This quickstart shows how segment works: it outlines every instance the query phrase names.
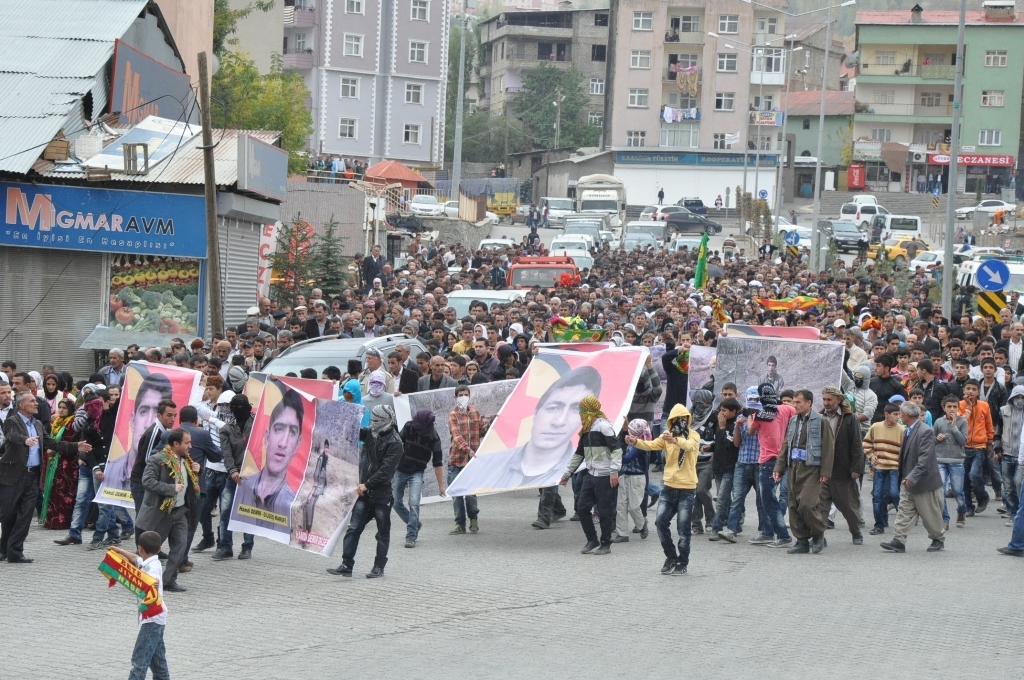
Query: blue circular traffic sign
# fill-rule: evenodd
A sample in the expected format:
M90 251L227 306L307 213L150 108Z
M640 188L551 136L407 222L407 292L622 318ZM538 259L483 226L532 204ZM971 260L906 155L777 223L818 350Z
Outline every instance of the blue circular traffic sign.
M979 287L985 291L994 292L1003 291L1009 282L1010 273L1007 265L1002 260L985 260L978 268L975 278Z
M784 239L786 244L790 246L798 246L800 239L800 235L794 229L787 232Z
M764 199L768 198L768 191L764 189L761 189L758 193L759 198Z

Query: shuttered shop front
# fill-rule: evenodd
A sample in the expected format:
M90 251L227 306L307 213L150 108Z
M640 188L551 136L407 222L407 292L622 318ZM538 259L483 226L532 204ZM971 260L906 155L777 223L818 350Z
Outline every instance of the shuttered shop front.
M248 221L220 217L218 221L218 235L219 239L225 327L233 327L245 322L247 308L257 305L257 277L258 255L261 226Z

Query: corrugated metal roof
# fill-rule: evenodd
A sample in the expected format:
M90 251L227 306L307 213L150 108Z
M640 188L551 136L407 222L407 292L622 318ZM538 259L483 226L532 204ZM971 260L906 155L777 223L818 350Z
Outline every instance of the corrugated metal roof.
M855 21L856 25L891 25L896 24L919 25L958 25L959 19L959 10L924 10L921 14L920 21L913 22L910 10L900 10L865 10L857 11ZM987 19L985 10L968 10L965 14L965 25L1019 25L1024 17L1021 13L1015 13L1012 18Z
M791 118L795 116L816 116L820 114L821 91L816 89L811 91L795 91L789 93L787 106L787 95L783 95L780 105L781 110L787 111L787 115ZM841 91L827 90L825 94L825 116L844 116L853 115L855 111L855 93L851 91Z
M29 171L47 143L55 136L84 95L93 89L97 77L112 55L115 40L122 37L148 4L146 0L0 0L0 171L24 174ZM68 130L69 137L78 131Z

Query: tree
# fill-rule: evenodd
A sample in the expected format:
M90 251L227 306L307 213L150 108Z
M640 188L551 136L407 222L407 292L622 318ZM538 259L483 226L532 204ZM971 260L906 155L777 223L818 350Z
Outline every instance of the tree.
M312 116L305 103L311 95L301 75L296 72L283 70L282 56L273 54L270 73L261 75L249 55L227 51L220 58L222 65L212 81L212 117L214 127L237 129L274 130L281 132L281 147L289 152L289 173L302 173L306 167L306 158L299 153L305 150L307 137L313 133Z
M590 99L584 84L584 76L575 69L564 70L542 61L539 67L525 74L522 87L513 100L514 115L523 122L525 135L532 138L535 148L555 148L555 126L559 108L561 109L559 147L576 149L597 144L602 129L583 120L583 112L589 105ZM559 106L552 105L558 100Z
M452 26L448 48L448 67L446 97L446 123L445 134L446 149L450 155L454 142L455 131L456 109L458 97L458 87L460 44L462 33L462 25L460 21L455 21ZM474 32L466 34L466 47L464 77L465 88L468 90L476 59L478 38ZM464 113L468 115L468 110L464 109Z
M301 217L301 213L297 213L291 222L283 225L278 231L276 247L270 258L272 272L271 295L275 299L293 303L297 295L302 294L307 296L313 286L314 277L312 249L313 227Z
M336 231L339 224L332 213L330 220L324 224L323 232L314 234L312 239L311 254L311 266L312 274L319 287L327 294L340 294L346 283L348 277L345 276L347 266L342 257L342 243L348 239L339 236Z
M227 50L227 46L231 41L230 36L234 34L237 29L237 23L248 16L254 11L270 11L274 6L274 0L255 0L244 7L232 9L228 0L214 0L213 51L220 58Z

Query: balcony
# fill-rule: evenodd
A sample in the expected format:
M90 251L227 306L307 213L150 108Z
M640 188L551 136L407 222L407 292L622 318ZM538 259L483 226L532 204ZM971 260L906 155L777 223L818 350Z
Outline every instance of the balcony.
M663 70L663 82L676 82L680 73L676 71L671 70L671 68L667 68ZM702 69L698 68L697 71L697 82L702 83Z
M283 55L283 68L297 70L306 70L314 68L315 64L314 53L312 48L299 49L297 48L288 48Z
M880 122L937 123L944 123L951 122L953 108L951 104L943 104L936 106L925 106L920 104L902 103L889 103L881 104L858 102L855 120L860 120Z
M750 76L750 84L758 86L762 85L781 86L785 85L785 79L786 75L784 70L779 72L769 71L751 71Z
M663 42L667 45L683 44L698 45L704 45L704 33L695 31L681 32L672 32L666 31Z
M672 107L664 104L657 115L659 119L662 123L694 123L701 121L701 111L699 108L681 109ZM666 120L665 114L668 110L671 121Z
M305 28L314 26L315 22L315 7L311 6L300 7L290 6L284 7L284 24L286 28L300 27Z
M858 69L858 79L864 78L864 82L877 83L896 83L903 82L909 84L920 82L940 80L947 81L954 81L956 68L952 65L937 65L906 63L900 64L875 64L861 63Z

